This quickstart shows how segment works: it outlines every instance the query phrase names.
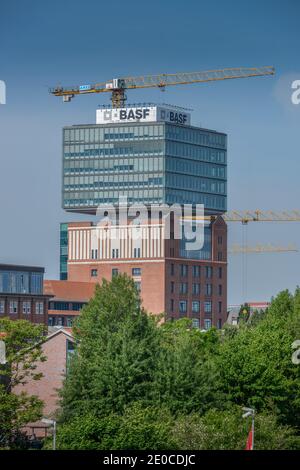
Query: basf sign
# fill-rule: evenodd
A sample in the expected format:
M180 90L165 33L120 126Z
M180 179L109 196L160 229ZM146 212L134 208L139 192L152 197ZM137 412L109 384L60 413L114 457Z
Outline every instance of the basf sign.
M185 125L190 125L191 119L190 114L181 109L158 106L151 106L147 107L137 107L115 108L110 108L98 109L96 115L96 123L99 124L121 123L140 122L159 122L163 121Z

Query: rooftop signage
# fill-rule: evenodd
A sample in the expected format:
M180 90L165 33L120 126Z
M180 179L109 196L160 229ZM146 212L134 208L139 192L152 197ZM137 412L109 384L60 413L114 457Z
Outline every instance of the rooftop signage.
M97 109L96 116L96 124L124 123L137 122L167 122L184 125L190 125L191 121L191 115L180 108L171 108L160 106L149 106L147 107L137 107L115 108L111 108Z

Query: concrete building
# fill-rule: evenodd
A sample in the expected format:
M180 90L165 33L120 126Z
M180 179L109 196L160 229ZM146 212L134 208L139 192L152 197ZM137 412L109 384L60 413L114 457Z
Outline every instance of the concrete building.
M24 319L36 323L48 325L48 303L51 296L43 293L43 284L44 268L27 266L0 264L0 317L8 317L12 320Z
M68 211L95 215L99 207L117 206L120 196L126 197L127 204L142 203L149 209L151 205L189 205L203 204L205 216L213 217L205 222L203 248L191 251L186 249L186 239L179 240L171 233L169 238L165 237L165 218L144 220L140 226L143 236L139 243L133 243L131 223L118 224L119 242L113 241L111 235L114 228L93 226L91 222L61 223L60 278L78 282L101 282L102 278L108 279L120 272L125 272L133 277L140 290L144 308L155 314L165 312L167 319L187 316L193 319L194 325L207 329L214 325L220 328L227 318L227 227L220 215L226 211L227 190L226 186L227 138L226 134L191 125L191 116L186 110L169 106L144 105L117 109L106 107L97 110L97 124L65 127L63 131L63 208Z

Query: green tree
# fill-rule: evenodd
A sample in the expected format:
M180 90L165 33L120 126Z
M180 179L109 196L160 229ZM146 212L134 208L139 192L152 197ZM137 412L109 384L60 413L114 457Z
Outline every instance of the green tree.
M192 326L191 319L181 319L173 322L167 322L161 327L162 339L158 367L156 373L156 385L155 389L157 402L168 407L175 414L195 412L202 413L211 406L216 406L226 398L219 392L219 373L212 356L217 354L219 339L219 334L214 328L206 332L202 332Z
M43 404L36 396L29 395L24 392L16 394L14 390L16 386L24 384L31 380L40 380L41 374L36 371L37 363L46 360L41 347L44 336L44 326L35 325L25 320L12 321L7 318L1 318L0 323L1 338L5 343L7 364L0 366L0 421L1 425L0 436L0 446L7 446L11 447L16 446L16 438L20 433L20 429L26 424L31 421L35 421L41 417Z
M176 442L177 448L189 450L241 450L245 449L247 437L251 426L251 420L242 419L242 409L236 406L232 406L226 410L219 410L211 409L205 415L201 417L195 414L180 417L176 422L173 431ZM291 427L279 424L275 416L271 414L257 414L255 417L255 449L260 450L271 450L300 449L300 437L296 435L296 431Z
M270 410L278 415L281 422L295 426L299 425L300 419L300 368L295 366L291 360L292 351L291 346L294 340L297 339L294 327L297 315L299 320L299 313L295 313L293 296L287 291L283 291L274 299L265 315L258 323L253 325L249 324L240 325L236 334L231 337L224 337L217 360L221 376L221 389L233 403L251 406L258 410Z
M116 450L120 449L124 450L128 449L143 450L163 450L175 448L175 441L172 435L172 429L174 421L169 411L155 406L145 407L141 402L136 402L126 407L122 415L111 413L105 416L97 416L93 413L72 418L70 422L62 424L58 429L57 440L57 448L63 450L69 449L76 450ZM47 447L52 448L50 439L47 443Z
M150 403L153 393L153 381L159 350L159 331L156 325L156 320L145 312L140 306L139 295L132 279L123 274L113 278L111 282L103 281L102 285L96 288L95 296L83 310L76 325L74 332L78 347L77 351L70 365L69 373L62 392L62 420L66 420L75 415L86 414L92 412L101 415L113 413L122 413L126 405L137 400L141 400L145 403Z

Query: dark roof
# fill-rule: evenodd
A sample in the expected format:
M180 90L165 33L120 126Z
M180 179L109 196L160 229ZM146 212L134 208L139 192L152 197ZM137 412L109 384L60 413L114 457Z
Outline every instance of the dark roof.
M43 273L45 272L45 268L44 267L28 266L19 265L5 264L0 264L0 271L14 271L33 272L39 272Z

